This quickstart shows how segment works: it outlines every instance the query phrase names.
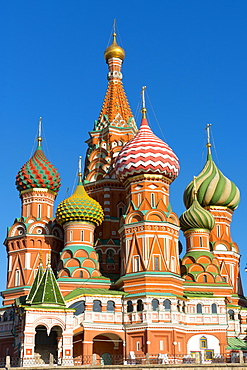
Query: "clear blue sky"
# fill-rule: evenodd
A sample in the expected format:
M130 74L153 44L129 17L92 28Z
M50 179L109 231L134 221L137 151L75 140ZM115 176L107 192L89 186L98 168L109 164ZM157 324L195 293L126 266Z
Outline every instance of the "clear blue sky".
M182 200L183 191L192 178L200 172L205 162L206 155L205 144L206 139L204 127L211 122L215 147L213 154L216 163L223 173L237 184L241 192L241 202L233 217L232 237L239 245L242 256L242 278L247 291L246 274L243 269L247 259L246 239L245 235L247 199L246 173L247 61L247 0L209 0L173 0L147 1L127 0L123 1L43 0L8 0L0 3L1 52L0 63L0 113L1 135L0 140L1 160L1 195L0 232L1 240L5 239L7 226L11 226L15 217L20 217L20 202L15 185L15 177L19 169L29 158L34 148L38 118L42 115L45 135L44 146L46 155L58 169L62 178L62 186L56 202L63 200L68 187L72 190L75 181L78 155L84 156L87 147L85 143L101 108L107 84L107 66L103 58L104 49L108 46L113 20L117 18L118 42L126 50L126 58L123 65L124 85L130 104L139 124L140 114L136 114L140 99L141 86L146 85L148 94L147 105L150 124L155 134L164 139L174 150L181 162L181 173L171 187L171 203L174 211L180 216L185 209ZM5 288L6 253L4 245L0 249L0 265L1 271L0 290Z

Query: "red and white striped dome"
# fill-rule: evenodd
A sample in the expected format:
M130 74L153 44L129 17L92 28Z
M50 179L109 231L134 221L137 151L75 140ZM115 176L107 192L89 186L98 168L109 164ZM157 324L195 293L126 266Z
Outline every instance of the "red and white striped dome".
M147 119L143 116L140 128L137 134L121 150L116 160L116 175L120 181L124 182L129 177L141 174L160 174L166 177L172 181L178 176L179 170L179 160L171 148L154 134L150 128Z

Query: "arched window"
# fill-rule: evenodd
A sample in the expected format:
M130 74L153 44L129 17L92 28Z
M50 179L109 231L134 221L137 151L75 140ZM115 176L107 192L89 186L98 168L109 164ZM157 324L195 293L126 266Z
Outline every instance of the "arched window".
M94 300L93 303L93 312L100 312L102 311L102 307L101 302L100 300Z
M229 320L234 320L234 311L233 310L229 310L228 312Z
M112 263L116 262L114 260L114 254L115 254L113 249L108 249L106 255L106 263Z
M203 282L206 283L207 283L207 275L203 275Z
M202 314L202 306L199 302L196 307L196 311L198 314Z
M207 347L207 338L204 336L203 335L200 339L200 349L206 349Z
M214 302L211 307L211 312L213 313L217 313L217 306Z
M85 309L85 301L79 301L74 303L70 306L68 307L71 308L76 309L76 312L75 310L74 315L79 315L83 313L84 313Z
M159 307L159 301L157 299L153 299L152 302L152 307L153 311L158 311Z
M41 218L41 204L38 204L38 209L37 218Z
M143 311L144 307L143 302L140 298L138 301L137 299L137 311L140 311L138 312Z
M131 300L127 301L127 312L133 312L133 304Z
M169 311L171 308L171 303L169 299L166 299L163 303L163 304L165 311Z
M107 311L110 312L114 312L115 310L115 305L114 301L107 301Z
M84 231L82 229L81 234L81 241L84 241Z
M16 269L15 274L15 286L20 286L20 270Z

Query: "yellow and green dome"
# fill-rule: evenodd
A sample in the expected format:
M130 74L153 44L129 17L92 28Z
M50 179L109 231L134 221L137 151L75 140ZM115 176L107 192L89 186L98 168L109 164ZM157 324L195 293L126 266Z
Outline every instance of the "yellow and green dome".
M182 231L186 231L190 229L206 229L210 231L212 230L215 224L215 221L213 216L208 211L201 207L199 203L196 198L195 198L190 208L183 213L180 218L180 224Z
M240 194L239 190L235 184L223 175L221 171L217 167L214 162L211 155L210 148L208 148L208 152L207 161L201 173L196 177L197 199L199 203L202 207L211 206L221 206L230 208L232 210L236 209L240 201ZM193 204L193 198L194 186L193 181L185 188L184 197L184 202L187 209Z
M97 226L101 224L104 218L103 210L99 203L89 196L86 192L80 178L77 187L73 195L61 202L58 207L56 213L56 218L58 222L62 225L67 222L80 221L86 221L94 223Z

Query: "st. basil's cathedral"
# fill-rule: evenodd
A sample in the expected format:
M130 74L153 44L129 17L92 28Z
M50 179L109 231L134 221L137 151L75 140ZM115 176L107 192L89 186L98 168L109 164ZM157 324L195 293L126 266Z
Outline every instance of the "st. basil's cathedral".
M18 358L23 365L49 363L51 359L60 364L118 363L120 358L124 364L142 358L162 361L185 361L207 362L247 350L246 338L247 322L247 302L242 289L239 267L240 254L238 246L231 238L231 226L232 216L240 201L239 189L217 167L211 154L210 130L208 125L207 159L204 167L184 190L184 202L186 209L180 218L174 213L169 199L171 183L179 176L179 160L171 147L153 133L146 118L145 87L142 92L142 120L138 129L124 90L121 71L126 52L117 44L115 32L112 43L105 51L104 56L109 69L107 89L101 110L87 141L84 175L79 159L78 182L74 194L62 201L54 211L54 203L61 184L59 173L46 157L42 148L42 132L40 119L36 151L17 173L16 185L21 201L21 215L8 230L5 242L8 264L6 289L2 292L3 306L0 311L0 357ZM186 240L186 253L181 257L180 228Z

